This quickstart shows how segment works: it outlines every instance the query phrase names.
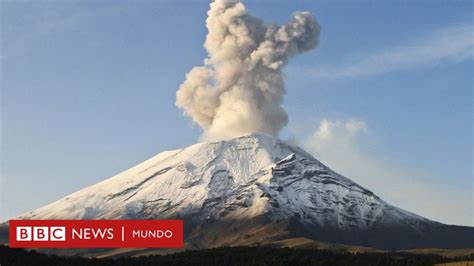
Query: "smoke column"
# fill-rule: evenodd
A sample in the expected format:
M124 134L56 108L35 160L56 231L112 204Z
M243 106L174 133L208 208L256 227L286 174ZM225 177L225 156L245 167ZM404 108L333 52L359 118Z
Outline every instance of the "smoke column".
M282 69L290 57L309 50L317 46L319 42L320 27L313 15L308 12L295 12L289 22L281 26L274 24L265 25L259 18L251 16L240 1L218 0L211 3L206 22L208 32L204 46L209 54L203 65L194 67L187 75L176 94L176 105L184 110L185 114L204 129L203 139L216 140L237 137L248 133L259 132L277 136L279 131L288 123L288 117L286 112L282 107L283 97L285 93Z

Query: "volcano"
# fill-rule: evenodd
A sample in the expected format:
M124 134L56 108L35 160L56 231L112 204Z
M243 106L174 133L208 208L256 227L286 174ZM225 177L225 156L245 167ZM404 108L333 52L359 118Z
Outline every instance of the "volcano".
M328 242L387 249L434 248L455 248L474 247L474 228L442 224L390 205L372 192L330 169L305 151L271 136L263 134L253 134L233 139L215 142L203 142L182 149L163 152L128 170L63 198L46 206L22 215L18 219L183 219L185 223L185 240L187 248L198 249L223 246L252 245L295 238L302 238Z

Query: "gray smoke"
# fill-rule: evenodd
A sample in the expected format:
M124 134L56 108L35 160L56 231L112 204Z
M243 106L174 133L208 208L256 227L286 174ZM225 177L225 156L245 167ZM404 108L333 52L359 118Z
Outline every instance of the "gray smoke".
M184 110L185 114L190 117L203 128L204 132L202 138L211 140L231 138L254 132L260 132L277 136L279 131L288 123L288 117L286 111L281 106L285 92L282 69L290 57L309 50L318 46L320 27L314 16L308 12L295 12L289 22L281 26L275 24L265 25L260 19L250 15L243 4L239 1L217 0L211 3L206 22L208 33L204 46L208 52L208 56L204 61L204 65L195 67L186 75L186 79L181 85L176 95L176 105Z

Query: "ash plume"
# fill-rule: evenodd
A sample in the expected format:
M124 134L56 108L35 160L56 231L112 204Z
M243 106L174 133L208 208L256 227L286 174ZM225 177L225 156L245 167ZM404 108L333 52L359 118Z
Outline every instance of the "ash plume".
M316 47L319 42L320 27L313 15L308 12L295 12L290 21L281 26L274 24L266 24L260 19L250 15L243 4L239 1L217 0L211 3L206 22L208 32L204 46L209 54L203 65L194 67L187 75L176 94L176 104L188 116L204 130L202 139L213 140L231 138L254 132L259 132L277 136L279 131L288 123L288 117L286 112L282 107L283 97L285 93L282 69L291 57Z

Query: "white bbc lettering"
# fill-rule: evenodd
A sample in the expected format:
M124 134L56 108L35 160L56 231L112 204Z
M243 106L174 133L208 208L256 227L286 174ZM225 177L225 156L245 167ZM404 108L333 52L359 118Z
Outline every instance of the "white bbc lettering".
M16 230L16 240L19 241L31 241L32 239L32 228L30 227L17 227Z
M77 229L77 230L73 228L72 231L72 239L82 239L86 240L97 239L113 239L114 235L113 232L113 228L81 228Z
M66 239L66 232L65 227L57 227L53 226L51 227L50 228L50 240L53 241L65 241Z
M19 241L66 241L66 231L65 227L59 226L32 226L34 227L28 226L20 226L16 228L16 240Z
M160 230L132 230L132 238L170 238L173 236L173 232L170 230L164 230L166 231Z
M33 240L36 241L48 241L49 239L49 228L47 227L33 227Z

